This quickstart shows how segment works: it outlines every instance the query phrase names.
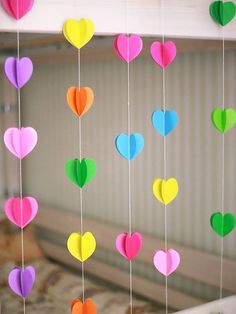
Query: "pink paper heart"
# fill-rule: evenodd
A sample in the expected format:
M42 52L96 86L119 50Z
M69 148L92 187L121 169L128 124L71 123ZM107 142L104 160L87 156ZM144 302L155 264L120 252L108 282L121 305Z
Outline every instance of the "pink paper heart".
M1 0L1 3L6 12L12 17L16 19L17 20L21 19L24 16L30 11L34 4L34 0Z
M140 233L136 232L135 232L130 235L129 233L125 232L126 233L119 234L116 239L116 247L119 253L128 260L131 260L135 258L138 254L141 248L142 244L142 237Z
M178 267L180 263L180 256L178 252L177 251L173 249L169 249L167 252L163 250L160 250L155 253L153 260L153 262L157 270L161 273L166 276L168 276L174 272Z
M137 35L132 35L128 37L128 36L120 34L115 38L114 42L114 46L115 50L121 59L122 59L128 63L135 59L140 53L143 47L143 43L141 37Z
M161 68L165 68L172 63L176 56L176 45L171 41L165 42L164 44L157 41L152 43L150 51L151 53L151 55L154 60Z
M4 142L9 151L14 155L20 159L24 158L27 155L33 150L37 143L37 133L34 129L30 127L25 127L27 128L10 128L5 131L4 138Z
M24 197L21 202L21 198L11 198L6 201L4 206L4 210L6 214L6 215L10 221L19 227L23 229L24 228L34 219L37 213L38 209L38 204L36 200L32 197ZM22 215L21 212L21 206L22 208Z

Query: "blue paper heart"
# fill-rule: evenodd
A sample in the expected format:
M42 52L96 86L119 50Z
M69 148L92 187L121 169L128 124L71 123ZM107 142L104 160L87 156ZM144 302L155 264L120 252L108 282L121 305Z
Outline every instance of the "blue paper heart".
M125 159L130 160L134 159L138 154L140 154L144 146L144 140L141 134L131 134L130 136L126 134L122 133L116 137L115 144L118 151Z
M156 130L158 132L163 136L164 136L168 135L171 131L175 129L178 123L178 116L176 112L172 110L166 110L168 111L161 110L157 110L153 112L152 117L152 122L153 126Z

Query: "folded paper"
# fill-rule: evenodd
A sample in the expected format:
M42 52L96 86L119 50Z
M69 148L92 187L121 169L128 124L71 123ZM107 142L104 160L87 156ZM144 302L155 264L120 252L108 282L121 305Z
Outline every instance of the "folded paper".
M20 159L22 159L26 156L33 150L37 143L38 138L37 133L33 128L29 127L25 127L20 128L10 128L5 131L4 136L4 142L8 150L14 155Z
M124 232L124 233L119 234L116 239L116 247L119 253L128 260L133 260L138 254L142 246L142 236L140 233L136 232L129 234L128 232Z
M31 10L34 4L34 0L1 0L1 3L4 9L9 15L17 20L21 19L24 16Z
M92 300L93 299L87 299L82 303L79 299L75 299L74 301L73 299L71 306L71 310L72 314L96 314L96 306Z
M174 249L170 249L166 251L164 250L160 250L156 252L153 258L153 261L154 265L158 271L162 274L167 277L173 273L174 272L175 272L178 267L180 263L180 257L179 253L175 250Z
M175 178L171 178L167 180L166 180L159 178L154 180L153 185L152 187L154 196L162 203L165 205L167 205L173 201L176 197L178 193L178 183L176 179Z
M150 51L153 59L161 68L165 68L169 66L174 60L176 56L176 46L173 41L168 41L164 43L162 43L157 41L152 43Z
M94 252L96 248L96 241L92 233L91 232L87 232L82 235L78 232L79 233L72 233L69 237L67 241L67 247L71 255L75 258L82 262L86 261Z
M131 35L129 36L120 34L115 38L114 43L114 48L119 57L126 62L129 63L133 60L139 55L142 50L143 46L143 43L141 37L137 35Z
M94 94L91 88L87 87L78 88L74 87L70 87L68 90L67 95L67 100L68 104L71 109L76 115L80 117L84 115L91 107L93 103L94 99Z
M234 109L228 108L227 109L215 108L212 112L211 118L212 120L213 125L222 133L224 133L228 131L235 125L236 121L236 112Z
M144 140L141 134L131 134L130 136L126 134L122 133L116 137L115 144L118 151L125 159L130 160L134 159L137 156L142 152L144 145Z
M236 223L236 217L231 213L227 213L223 214L220 212L218 212L211 215L210 222L212 228L219 236L224 237L234 230Z
M173 110L166 110L168 111L161 110L157 110L153 112L152 117L152 124L155 130L161 134L163 136L165 136L175 129L178 123L178 117L177 113Z
M10 287L13 292L20 296L24 298L30 293L33 287L35 280L35 270L33 266L29 266L24 269L22 269L19 267L14 267L12 271L10 273L8 278L8 282Z
M31 197L27 196L29 197L25 197L21 200L20 198L11 198L6 201L4 206L4 210L9 220L20 228L25 228L35 217L37 213L38 209L38 204L35 198Z
M214 1L210 6L210 14L213 20L222 26L224 26L230 22L235 16L236 12L236 5L233 3L235 2L227 1Z

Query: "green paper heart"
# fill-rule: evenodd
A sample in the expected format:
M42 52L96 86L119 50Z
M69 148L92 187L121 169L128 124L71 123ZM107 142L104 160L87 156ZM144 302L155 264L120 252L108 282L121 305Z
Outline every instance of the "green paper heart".
M224 133L231 129L235 124L236 122L236 111L233 109L226 109L222 110L221 108L215 108L213 111L211 116L213 125L222 133Z
M89 158L85 158L80 161L79 159L69 160L66 163L65 169L67 177L75 184L81 188L82 188L92 180L96 173L96 164L94 160Z
M210 223L212 228L219 236L224 237L228 234L234 229L236 224L236 220L234 215L230 213L227 213L223 215L221 212L213 213L210 219Z
M234 17L236 13L236 7L234 3L230 1L226 2L220 1L214 1L210 6L210 14L213 20L220 24L220 25L224 26L230 22Z

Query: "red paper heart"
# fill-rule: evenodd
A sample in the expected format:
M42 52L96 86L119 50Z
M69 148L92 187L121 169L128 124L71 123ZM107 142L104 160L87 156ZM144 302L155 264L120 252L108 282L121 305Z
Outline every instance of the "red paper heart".
M24 16L31 10L34 4L34 0L1 0L1 3L6 12L12 17L16 19L17 20L21 19Z

